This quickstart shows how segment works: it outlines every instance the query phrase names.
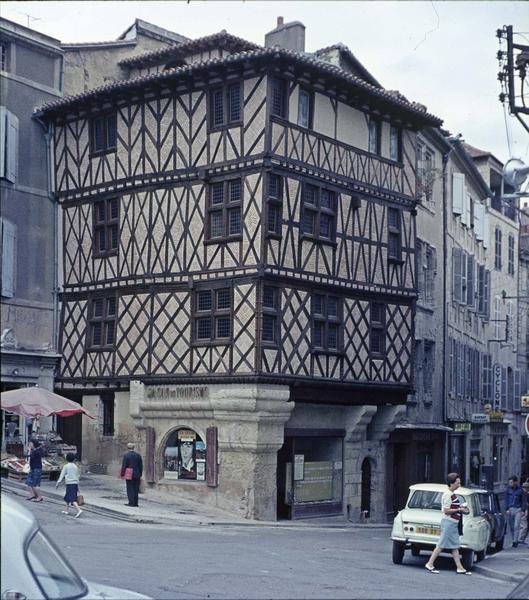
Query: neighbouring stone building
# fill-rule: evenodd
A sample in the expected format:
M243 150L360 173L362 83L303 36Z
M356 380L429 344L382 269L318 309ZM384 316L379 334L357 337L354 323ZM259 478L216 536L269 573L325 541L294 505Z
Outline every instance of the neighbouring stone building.
M47 122L54 141L55 196L62 206L64 227L61 347L63 360L57 386L99 417L98 423L83 422L83 459L91 464L103 464L114 473L126 441L134 438L145 456L147 482L251 517L268 519L346 513L353 519L386 520L392 491L395 456L388 451L388 438L405 415L407 395L412 392L413 334L416 292L416 132L442 122L398 93L383 89L344 45L305 53L303 24L279 22L262 47L223 32L120 60L118 67L130 77L40 107L34 114Z
M53 389L54 373L59 361L57 349L58 307L55 291L58 283L57 245L58 206L54 197L49 193L50 169L47 159L48 138L42 125L32 118L33 106L62 97L62 73L63 55L59 41L0 17L0 173L1 233L1 296L0 313L1 391L37 384L48 389ZM13 452L22 453L22 443L27 441L27 426L32 425L22 417L2 412L2 447L9 443ZM51 423L42 418L41 427L45 432Z

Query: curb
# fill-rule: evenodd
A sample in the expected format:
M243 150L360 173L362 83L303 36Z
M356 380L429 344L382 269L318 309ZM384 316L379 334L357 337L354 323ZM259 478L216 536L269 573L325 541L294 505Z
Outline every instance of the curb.
M485 567L479 564L475 564L472 569L474 571L485 576L492 578L501 580L510 583L519 583L525 576L517 576Z

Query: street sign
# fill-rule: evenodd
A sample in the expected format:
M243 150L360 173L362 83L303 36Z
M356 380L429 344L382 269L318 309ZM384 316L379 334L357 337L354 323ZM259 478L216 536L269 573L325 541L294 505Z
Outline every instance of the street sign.
M494 410L501 406L502 390L502 369L500 364L495 363L493 367L493 402Z

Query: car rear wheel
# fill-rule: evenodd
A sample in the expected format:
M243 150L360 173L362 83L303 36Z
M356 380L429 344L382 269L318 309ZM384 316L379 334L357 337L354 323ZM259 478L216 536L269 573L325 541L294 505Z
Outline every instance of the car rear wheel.
M412 546L411 550L411 554L414 556L420 556L420 548L416 546Z
M469 549L467 549L462 551L462 563L465 570L469 571L472 569L474 562L475 555L473 550Z
M480 562L480 561L484 560L486 552L486 548L481 551L476 552L476 562Z
M405 546L403 542L393 541L392 559L394 564L400 564L402 563L405 551Z
M496 541L495 546L495 551L498 552L502 550L503 550L505 536L503 536L498 540Z

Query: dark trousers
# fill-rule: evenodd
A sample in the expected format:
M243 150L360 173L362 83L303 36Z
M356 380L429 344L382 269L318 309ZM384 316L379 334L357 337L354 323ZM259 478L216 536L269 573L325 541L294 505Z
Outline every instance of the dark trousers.
M140 479L134 479L130 480L126 480L126 485L128 500L130 505L134 506L138 506L138 498L140 483Z

